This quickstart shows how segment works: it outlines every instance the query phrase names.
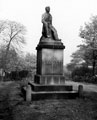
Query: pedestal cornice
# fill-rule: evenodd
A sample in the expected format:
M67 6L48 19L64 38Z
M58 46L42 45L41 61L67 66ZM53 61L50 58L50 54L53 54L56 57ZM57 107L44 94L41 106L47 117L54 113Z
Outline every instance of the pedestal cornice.
M36 48L36 50L39 50L43 48L52 49L65 49L65 47L61 41L62 40L56 40L56 41L50 38L46 38L44 39L40 39L40 41Z

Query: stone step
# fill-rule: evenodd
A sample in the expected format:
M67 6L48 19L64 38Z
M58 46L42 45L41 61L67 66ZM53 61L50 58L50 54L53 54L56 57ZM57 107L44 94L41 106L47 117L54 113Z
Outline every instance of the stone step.
M41 92L36 92L32 91L32 98L31 98L33 102L33 100L37 100L50 99L76 99L74 98L78 97L78 92L76 91L55 91Z
M31 85L31 89L36 92L42 91L40 92L45 91L72 91L73 90L73 86L71 85L41 85L33 83L29 83L27 84Z

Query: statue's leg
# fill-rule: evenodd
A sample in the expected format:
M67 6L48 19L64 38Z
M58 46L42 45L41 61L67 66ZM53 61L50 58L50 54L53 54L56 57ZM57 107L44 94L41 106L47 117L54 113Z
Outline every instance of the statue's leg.
M45 28L46 37L50 37L50 32L48 27L48 23L46 23L44 24Z
M58 40L58 35L56 29L52 26L51 25L51 29L53 32L55 40Z

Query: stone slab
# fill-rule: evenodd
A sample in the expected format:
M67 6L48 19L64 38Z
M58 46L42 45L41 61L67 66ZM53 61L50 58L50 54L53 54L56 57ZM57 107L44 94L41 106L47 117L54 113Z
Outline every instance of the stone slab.
M58 91L48 92L36 92L32 91L32 101L37 100L50 99L76 99L74 98L78 97L78 92L76 91L64 91L66 92L62 91Z
M41 92L43 91L47 92L45 91L72 91L73 89L74 88L70 85L41 85L33 83L28 82L30 83L27 84L31 85L32 91L38 92L41 91Z

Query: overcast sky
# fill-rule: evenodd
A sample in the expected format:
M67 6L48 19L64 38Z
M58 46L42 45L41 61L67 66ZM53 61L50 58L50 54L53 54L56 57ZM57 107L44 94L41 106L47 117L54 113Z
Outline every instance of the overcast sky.
M71 58L70 57L71 54L76 51L77 47L76 46L80 44L82 39L79 36L79 32L80 26L83 26L85 22L89 22L90 17L93 15L97 15L97 0L0 0L0 20L6 20L6 19L22 23L27 29L27 37L26 35L27 44L24 49L24 51L28 51L28 52L36 54L36 50L35 49L38 43L41 36L42 26L41 19L41 15L45 12L45 8L46 6L50 6L51 8L51 12L53 19L53 25L57 30L59 38L63 40L62 41L66 47L66 48L64 51L64 64L69 63Z

